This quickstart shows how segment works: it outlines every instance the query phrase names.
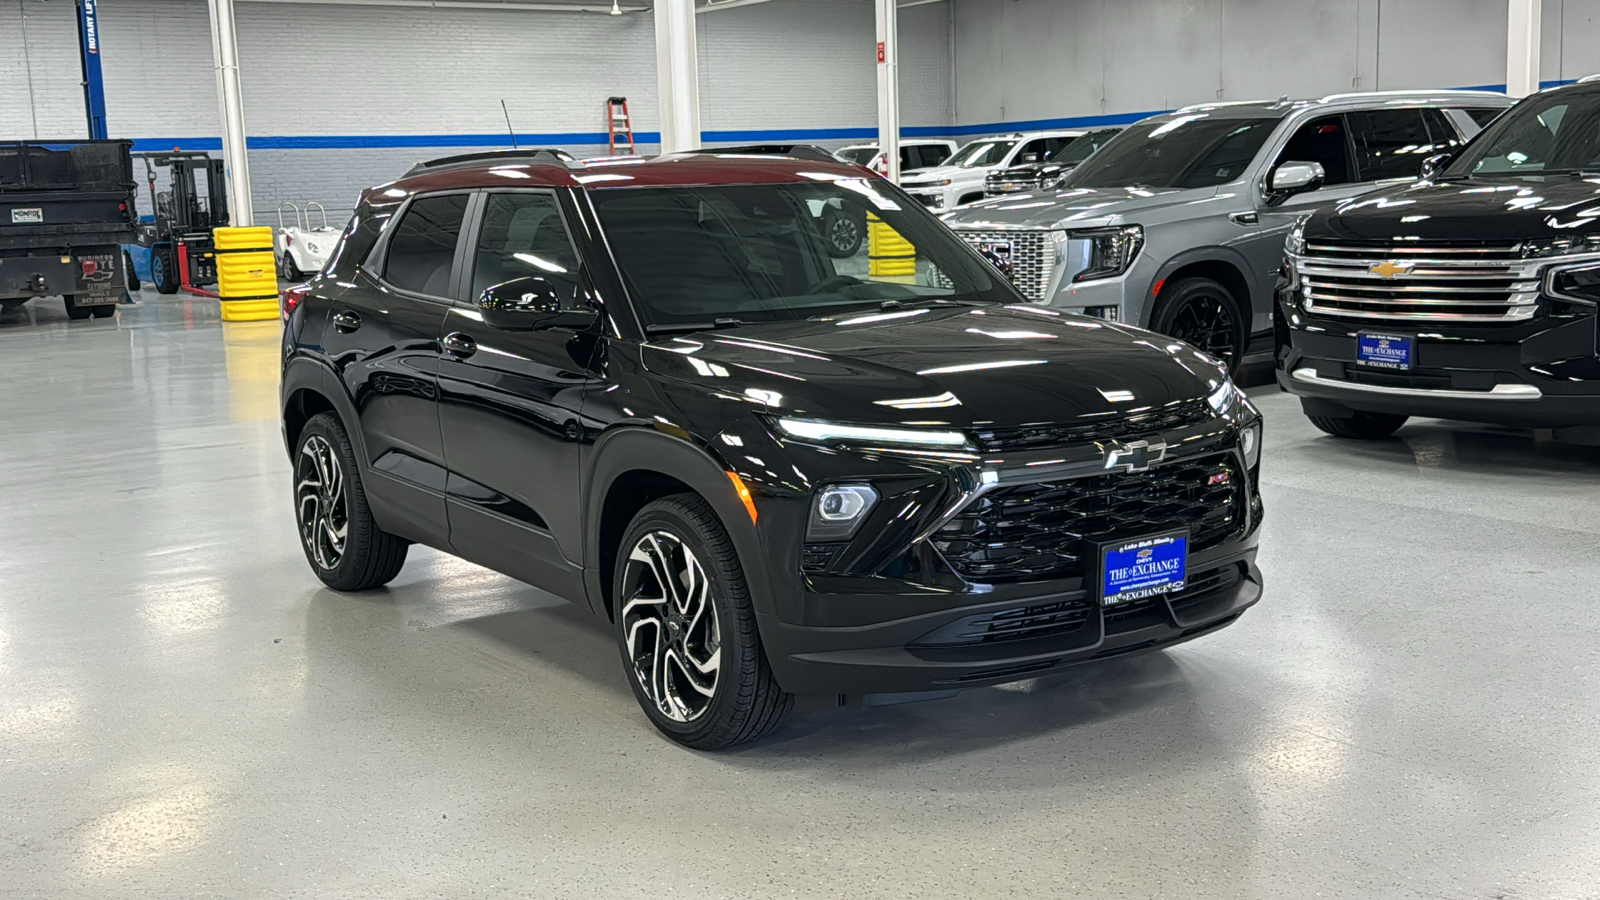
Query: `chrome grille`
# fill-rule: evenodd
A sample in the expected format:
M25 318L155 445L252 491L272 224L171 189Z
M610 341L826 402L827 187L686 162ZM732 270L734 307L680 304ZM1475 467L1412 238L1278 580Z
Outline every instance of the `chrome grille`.
M1041 179L1035 176L1011 178L998 178L994 176L986 177L985 186L986 192L990 194L1000 194L1037 191L1041 185Z
M1056 263L1054 249L1047 230L956 230L959 236L981 252L996 245L1010 245L1011 281L1028 299L1038 301L1047 299Z
M1539 269L1544 261L1523 259L1521 244L1480 242L1345 242L1321 241L1310 243L1295 265L1302 281L1301 300L1307 313L1344 318L1392 321L1511 322L1531 319L1536 312L1540 289Z

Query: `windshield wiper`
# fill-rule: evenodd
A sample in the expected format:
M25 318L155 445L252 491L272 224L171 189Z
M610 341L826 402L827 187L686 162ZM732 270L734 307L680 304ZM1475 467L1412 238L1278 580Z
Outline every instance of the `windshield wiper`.
M720 317L708 322L692 322L653 324L644 327L647 334L687 333L713 330L743 326L749 324L743 320L735 318Z

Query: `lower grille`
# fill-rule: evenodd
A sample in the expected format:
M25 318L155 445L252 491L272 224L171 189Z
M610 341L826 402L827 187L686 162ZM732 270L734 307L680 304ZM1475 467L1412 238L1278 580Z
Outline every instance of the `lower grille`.
M1242 505L1243 474L1236 469L1231 453L1169 463L1141 473L1117 473L1060 481L1007 486L985 493L934 533L930 541L960 576L972 583L995 583L1077 577L1084 573L1080 541L1105 541L1182 528L1189 528L1191 553L1218 545L1239 531L1243 524Z
M1047 298L1056 265L1055 247L1044 230L1017 230L1013 231L993 230L958 230L957 234L970 245L989 256L1003 260L1009 265L1011 281L1027 299L1038 301Z
M1179 401L1134 415L1055 423L977 430L973 435L983 452L994 452L1045 449L1076 443L1110 440L1141 434L1161 432L1203 423L1213 418L1214 414L1206 400L1198 398L1190 401Z
M1303 282L1302 301L1307 313L1358 320L1490 322L1520 321L1534 317L1539 299L1541 260L1523 259L1520 244L1421 242L1400 244L1326 241L1310 244L1296 265Z

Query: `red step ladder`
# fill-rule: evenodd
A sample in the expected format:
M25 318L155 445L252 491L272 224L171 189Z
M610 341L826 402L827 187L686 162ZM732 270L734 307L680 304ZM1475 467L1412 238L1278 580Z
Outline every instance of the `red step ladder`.
M626 144L624 155L635 155L636 151L626 97L613 96L607 99L605 106L607 125L609 155L618 155L618 144Z

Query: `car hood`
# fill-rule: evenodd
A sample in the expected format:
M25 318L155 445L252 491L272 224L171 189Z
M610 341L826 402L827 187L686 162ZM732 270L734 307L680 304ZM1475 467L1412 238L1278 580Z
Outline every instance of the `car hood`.
M1004 426L1062 422L1086 415L1111 415L1208 396L1221 381L1216 365L1183 344L1136 329L1030 307L916 308L835 318L760 324L659 339L643 346L645 367L659 376L692 383L731 399L755 403L774 413L847 422L957 427Z
M1073 227L1136 222L1138 215L1169 207L1195 203L1217 196L1217 188L1178 190L1172 189L1120 188L1105 189L1066 188L1014 196L990 198L967 206L943 216L946 223L956 228L1011 227Z
M1561 176L1542 178L1491 179L1439 182L1419 182L1361 195L1315 215L1307 224L1306 237L1351 240L1503 240L1507 242L1544 238L1574 238L1600 233L1600 177L1583 179Z
M1049 163L1037 163L1011 167L991 173L989 177L996 180L1026 180L1063 174L1075 168L1077 164Z

